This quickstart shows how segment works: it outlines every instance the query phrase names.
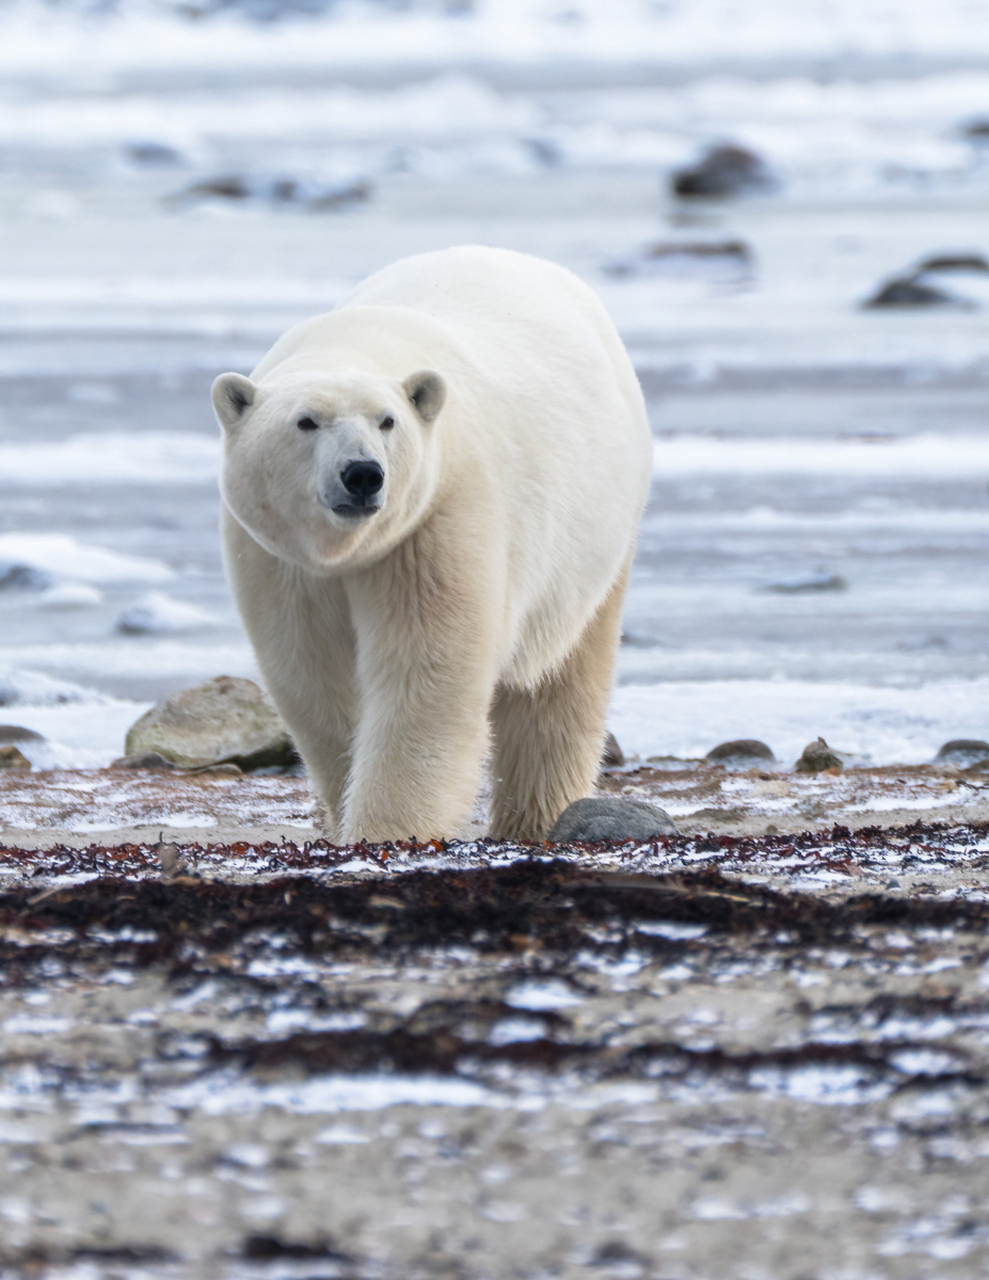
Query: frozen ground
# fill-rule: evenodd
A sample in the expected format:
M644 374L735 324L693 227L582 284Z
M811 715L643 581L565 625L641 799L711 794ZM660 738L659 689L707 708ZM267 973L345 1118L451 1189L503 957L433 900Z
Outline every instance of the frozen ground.
M788 1276L939 1279L983 1276L989 1255L987 1208L986 822L850 834L843 828L797 837L695 838L607 849L453 845L341 850L285 843L184 846L167 879L148 845L7 852L1 897L0 1264L11 1277L279 1277L626 1277L728 1280Z

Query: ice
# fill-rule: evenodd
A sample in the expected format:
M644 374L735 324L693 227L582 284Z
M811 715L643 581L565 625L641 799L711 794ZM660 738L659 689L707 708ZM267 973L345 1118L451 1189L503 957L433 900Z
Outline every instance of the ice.
M215 482L219 463L219 441L183 433L151 432L132 435L79 435L57 443L0 442L0 472L6 484L61 486L90 485L95 482L114 484L191 484ZM0 556L12 554L5 547L18 545L17 535L1 535ZM171 576L169 572L157 571L157 582Z
M121 614L117 623L117 629L126 634L166 634L201 629L215 623L215 618L208 611L175 599L162 592L149 592Z

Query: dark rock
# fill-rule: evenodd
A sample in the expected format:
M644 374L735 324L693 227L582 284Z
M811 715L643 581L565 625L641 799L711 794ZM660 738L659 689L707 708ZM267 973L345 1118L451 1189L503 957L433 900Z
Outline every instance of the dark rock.
M720 744L708 752L705 758L709 763L738 767L753 767L776 762L775 757L769 746L759 740L731 740Z
M259 686L250 680L220 676L165 699L143 715L128 731L125 741L125 758L155 752L176 764L187 768L232 763L247 771L295 766L298 758L285 727L273 705Z
M313 212L334 211L368 201L373 194L373 186L363 179L333 184L307 181L286 176L251 178L239 175L223 175L196 182L167 197L164 203L177 208L183 208L205 200L219 200L241 203L251 200L265 201L277 205L295 204Z
M934 763L956 767L960 769L966 768L989 759L989 742L981 740L958 739L949 741L942 745L934 759Z
M13 745L2 745L0 749L0 770L31 770L30 761Z
M848 581L839 575L821 572L767 584L763 589L769 592L781 594L802 594L848 590Z
M605 840L647 840L660 835L680 835L679 830L667 814L657 806L639 801L607 798L584 798L574 802L558 817L547 838L552 843L579 841L589 842Z
M670 182L674 194L682 198L724 198L772 188L775 184L772 174L761 158L746 148L735 145L720 145L709 148L697 164L675 171Z
M155 751L148 751L142 753L120 757L111 762L109 768L117 770L174 771L177 767L174 762Z
M366 202L373 196L373 186L365 181L358 181L334 188L329 188L306 199L306 208L315 212L335 211Z
M13 744L34 741L39 742L44 741L44 736L23 726L0 724L0 744Z
M0 562L0 590L9 589L42 590L51 586L53 581L52 576L45 571L28 564L6 562Z
M601 768L619 767L625 764L625 758L621 748L611 731L606 732L601 760Z
M236 175L227 175L205 180L192 184L168 199L174 203L192 203L205 199L219 199L235 201L247 200L253 192L245 179Z
M680 276L700 276L727 281L736 281L751 275L754 265L754 256L749 246L742 240L714 241L674 241L658 242L645 246L636 257L615 260L604 267L606 273L617 277L649 275Z
M955 295L914 278L908 277L892 280L881 286L879 290L862 305L866 309L916 308L945 306L958 307L971 307L971 303Z
M795 771L803 773L815 773L827 770L842 770L844 766L843 762L837 754L828 746L823 738L819 737L816 741L809 744L805 747L795 766Z
M136 164L158 167L174 166L182 163L183 158L177 150L165 144L151 141L129 143L124 150L128 159Z
M975 253L958 252L933 255L923 260L917 267L917 273L956 272L973 273L989 273L989 262L983 255Z
M970 122L963 130L963 136L969 140L979 145L989 144L989 119L977 119Z

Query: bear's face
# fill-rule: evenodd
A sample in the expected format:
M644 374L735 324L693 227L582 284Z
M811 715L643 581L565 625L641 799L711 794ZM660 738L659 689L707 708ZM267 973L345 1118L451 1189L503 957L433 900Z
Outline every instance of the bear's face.
M435 477L433 424L445 400L445 385L440 375L424 369L401 381L343 372L329 375L306 373L281 374L255 384L239 374L222 374L213 385L212 401L226 438L220 488L226 503L240 524L270 553L313 571L332 572L393 545L415 524L432 495Z

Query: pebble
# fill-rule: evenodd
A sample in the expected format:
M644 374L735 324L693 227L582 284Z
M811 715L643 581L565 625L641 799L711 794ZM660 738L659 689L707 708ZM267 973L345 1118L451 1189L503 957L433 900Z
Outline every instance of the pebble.
M709 148L696 164L675 171L671 180L672 192L680 198L724 198L761 190L771 189L775 184L772 174L762 159L749 149L736 145L718 145Z
M780 594L803 594L844 591L848 589L847 580L840 575L820 572L770 583L763 590Z
M795 771L803 773L815 773L827 770L841 770L845 767L838 755L830 748L821 736L816 741L809 744L805 747L795 766Z
M754 767L777 762L773 752L768 745L759 740L750 739L728 741L717 745L708 752L705 759L708 763L719 764L728 767Z
M965 307L973 305L949 292L910 278L898 278L887 282L871 297L863 305L865 309L911 308L948 306L955 307Z
M558 817L547 838L552 844L574 841L628 840L647 840L660 835L680 835L679 830L666 812L657 806L639 801L609 798L584 798L574 802Z

